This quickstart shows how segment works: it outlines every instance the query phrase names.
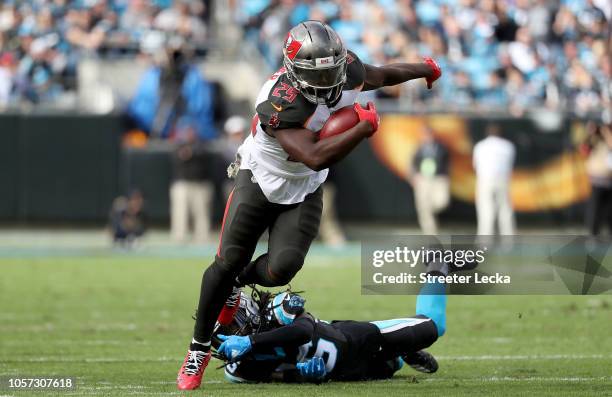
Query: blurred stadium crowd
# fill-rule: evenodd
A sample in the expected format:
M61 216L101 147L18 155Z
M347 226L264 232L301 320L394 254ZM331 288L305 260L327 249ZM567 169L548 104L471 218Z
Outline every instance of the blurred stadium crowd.
M426 93L422 85L414 84L388 88L377 93L381 97L406 99L417 110L436 108L455 110L508 110L518 116L526 109L540 106L574 112L580 116L599 112L610 104L612 66L608 53L612 3L608 0L229 0L236 22L243 27L246 38L257 45L271 69L278 67L285 33L290 27L305 19L319 19L330 23L364 62L375 64L405 61L418 61L421 56L431 56L438 60L446 74L433 94ZM0 106L55 100L60 93L75 89L77 64L83 56L135 56L141 51L158 47L171 34L180 36L197 48L206 45L211 2L192 0L28 0L3 2L0 9Z
M35 103L54 100L65 91L75 90L77 62L85 56L105 56L109 57L122 55L135 56L140 50L157 47L170 34L184 38L194 46L203 46L206 40L207 1L137 0L43 0L12 1L1 2L0 9L0 106L23 103Z
M424 92L424 85L404 85L381 91L379 95L387 97L409 97L412 104L421 104L425 107L440 105L447 109L508 109L515 114L521 114L523 110L535 106L574 111L580 115L598 111L610 103L611 71L608 44L612 4L609 0L333 0L238 0L235 6L236 19L244 26L247 38L255 41L271 67L278 67L285 32L301 20L314 19L327 21L343 38L347 44L365 63L380 64L420 60L420 56L432 56L440 63L446 75L439 83L439 89L432 95Z

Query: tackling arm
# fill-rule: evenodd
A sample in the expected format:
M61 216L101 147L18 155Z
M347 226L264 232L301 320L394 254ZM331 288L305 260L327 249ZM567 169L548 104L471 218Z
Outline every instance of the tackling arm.
M432 87L433 82L441 76L441 70L438 64L431 58L425 58L424 63L399 63L386 65L377 67L372 65L364 64L365 72L365 81L363 91L373 90L382 87L396 85L411 80L421 78L426 78L428 88Z
M293 323L265 332L250 335L253 354L265 353L278 347L286 349L296 348L312 340L314 329L314 321L308 316L299 316Z
M230 335L230 336L219 334L218 337L223 342L217 350L223 356L230 362L235 362L240 360L248 354L252 354L256 360L277 359L278 355L277 349L288 349L297 348L311 340L314 330L314 322L310 316L301 316L291 324L268 331L247 336Z

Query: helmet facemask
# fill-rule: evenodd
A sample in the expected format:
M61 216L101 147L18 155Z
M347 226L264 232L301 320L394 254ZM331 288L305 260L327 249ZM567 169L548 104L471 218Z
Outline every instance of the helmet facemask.
M339 59L330 67L316 67L305 62L296 63L285 56L284 63L287 72L287 76L292 83L308 101L316 104L327 105L334 105L338 100L342 92L342 88L346 80L347 63L346 62L346 54ZM329 57L333 61L333 57Z
M216 325L214 334L215 338L218 332L233 335L240 335L242 336L249 335L259 330L262 322L262 315L258 303L254 301L252 297L242 292L241 293L240 304L231 323L222 327L218 322Z
M341 95L343 86L347 78L347 51L337 33L328 25L320 21L310 20L301 23L292 28L286 38L283 50L283 63L288 77L293 86L311 103L332 106L337 103Z

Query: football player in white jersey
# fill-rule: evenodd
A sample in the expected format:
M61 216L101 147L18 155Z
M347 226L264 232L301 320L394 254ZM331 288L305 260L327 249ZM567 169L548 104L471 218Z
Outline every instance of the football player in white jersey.
M328 167L344 157L363 140L373 135L378 127L378 116L373 103L364 109L355 101L359 92L402 83L412 79L425 78L429 88L442 74L434 59L426 58L423 63L399 63L377 67L362 63L356 55L345 48L337 33L326 24L318 21L306 21L292 28L286 38L283 53L283 67L264 83L258 97L251 132L238 151L239 164L234 164L237 171L235 186L226 205L218 251L214 263L204 271L193 338L176 380L180 390L192 390L200 386L204 371L210 359L210 342L215 322L229 324L238 308L241 285L252 284L272 287L286 285L301 268L312 241L318 232L322 207L322 184L327 177ZM332 112L346 106L353 106L360 119L358 124L341 134L320 141L317 134ZM267 229L269 233L268 252L252 260L258 240Z

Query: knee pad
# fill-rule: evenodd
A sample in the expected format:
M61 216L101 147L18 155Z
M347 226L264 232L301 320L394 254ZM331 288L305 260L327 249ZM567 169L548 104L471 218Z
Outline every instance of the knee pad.
M229 246L224 248L222 252L220 253L222 256L217 255L215 258L215 263L219 263L219 265L229 271L236 272L240 271L242 268L248 264L251 258L249 256L246 248L239 246Z
M304 262L304 254L296 249L289 248L283 250L277 255L269 260L267 271L269 277L275 285L273 286L281 286L289 283L302 267Z
M215 256L215 259L213 263L209 268L210 270L222 275L225 275L235 277L240 271L241 267L236 264L236 262L229 262L219 256Z

